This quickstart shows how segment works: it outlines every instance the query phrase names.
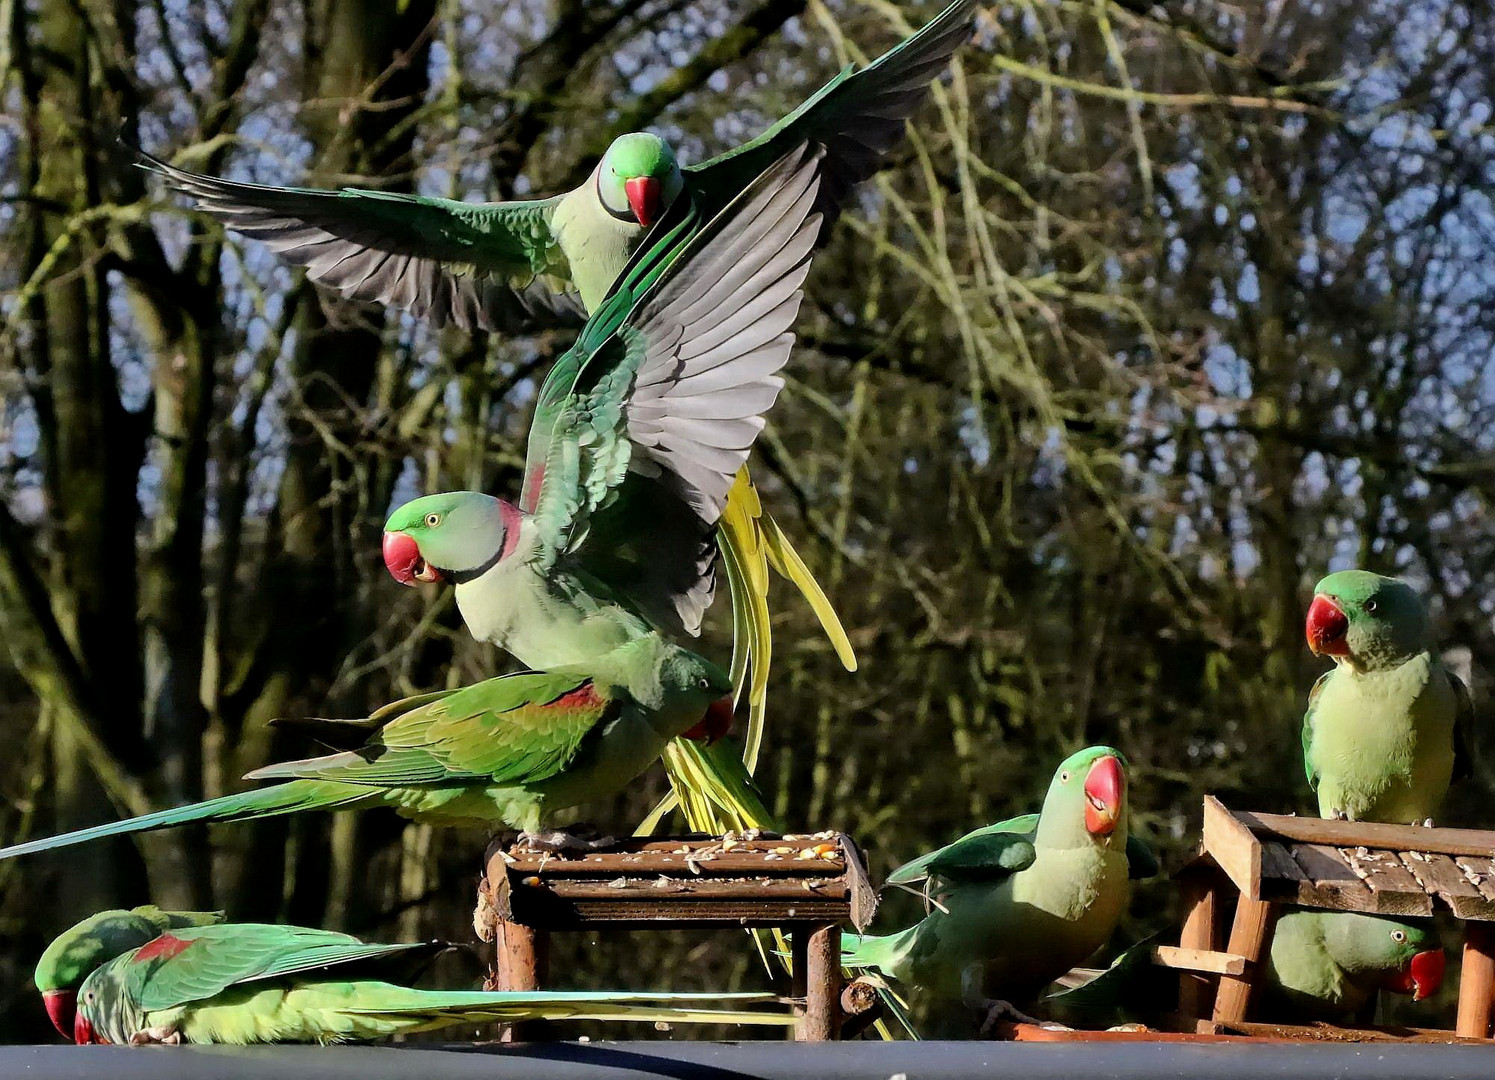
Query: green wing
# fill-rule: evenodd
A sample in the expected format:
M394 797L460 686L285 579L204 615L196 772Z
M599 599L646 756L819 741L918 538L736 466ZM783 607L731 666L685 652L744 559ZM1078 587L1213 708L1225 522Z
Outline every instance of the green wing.
M818 144L826 149L823 180L816 205L828 229L852 188L879 171L888 153L904 136L905 123L923 101L931 81L945 68L956 48L970 37L975 0L956 0L934 19L860 72L849 66L790 114L752 140L728 152L685 170L687 181L708 214L716 212L773 162L799 143Z
M1453 774L1454 779L1470 778L1474 775L1473 746L1475 745L1473 735L1474 709L1471 696L1467 687L1456 674L1448 671L1448 677L1456 695L1457 705L1453 734L1455 756Z
M114 962L123 968L126 992L145 1010L165 1009L214 996L231 986L354 962L382 958L414 950L444 948L432 943L368 944L345 934L300 927L263 924L231 924L169 931Z
M1032 843L1040 815L1034 813L1012 818L971 831L950 844L921 856L897 868L887 879L887 885L908 885L933 876L956 880L973 879L977 876L1000 876L1031 864L1035 856ZM952 878L946 871L951 871L958 876Z
M593 729L616 716L621 703L603 696L587 678L565 673L528 672L487 680L399 715L358 750L267 766L246 775L250 779L307 778L382 786L432 785L476 781L518 785L538 782L563 771Z
M1159 860L1148 844L1133 835L1129 835L1125 850L1129 867L1129 878L1135 880L1147 879L1157 876L1161 868Z
M562 196L544 200L476 203L354 188L331 189L285 188L235 182L184 171L144 154L175 190L195 198L197 207L236 232L260 239L289 263L306 267L309 278L350 298L401 307L440 326L449 321L461 327L514 332L539 325L579 324L584 316L578 292L569 284L569 270L551 229L551 218Z
M1332 669L1320 676L1311 689L1307 708L1304 715L1301 736L1304 766L1305 771L1311 790L1317 791L1318 777L1311 763L1311 750L1313 734L1313 718L1317 700L1325 684L1337 669Z

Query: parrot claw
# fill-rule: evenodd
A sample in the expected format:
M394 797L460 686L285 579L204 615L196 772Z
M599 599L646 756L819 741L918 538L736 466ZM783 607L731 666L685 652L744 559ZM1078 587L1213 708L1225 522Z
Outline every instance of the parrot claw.
M156 1027L143 1029L133 1033L130 1039L130 1045L134 1046L149 1045L179 1045L182 1040L180 1032L176 1029L167 1025L161 1025Z
M521 832L515 849L545 855L560 855L568 853L587 854L608 849L618 842L611 836L585 838L563 830L555 830L545 833Z
M1429 817L1420 822L1420 827L1431 828L1435 827L1433 819ZM1413 824L1419 824L1418 822Z
M1018 1023L1042 1027L1049 1026L1044 1021L1024 1013L1005 1000L989 999L981 1003L981 1007L985 1008L986 1014L980 1027L979 1036L983 1038L987 1037L998 1021L1004 1018L1010 1019Z

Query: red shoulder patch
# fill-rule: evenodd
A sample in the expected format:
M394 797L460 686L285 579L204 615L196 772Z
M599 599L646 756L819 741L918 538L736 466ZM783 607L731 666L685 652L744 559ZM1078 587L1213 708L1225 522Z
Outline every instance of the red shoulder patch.
M547 704L547 708L586 710L597 709L604 704L603 700L596 690L592 682L588 681L581 686L558 697Z
M155 959L170 959L180 954L192 945L192 942L174 936L165 932L137 950L131 963L140 963Z

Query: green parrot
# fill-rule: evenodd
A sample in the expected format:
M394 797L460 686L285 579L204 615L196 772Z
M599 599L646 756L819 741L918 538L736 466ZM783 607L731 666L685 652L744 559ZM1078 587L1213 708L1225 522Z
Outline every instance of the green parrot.
M1377 989L1412 995L1415 1002L1437 992L1443 979L1445 958L1432 923L1414 922L1378 915L1296 908L1278 917L1273 931L1267 977L1257 1011L1263 1018L1286 1022L1371 1020L1364 1011L1373 1009Z
M585 663L637 642L697 635L716 588L718 557L716 531L741 468L783 383L778 373L787 361L818 220L816 201L822 152L800 147L772 167L724 212L705 224L688 202L672 210L569 350L553 367L539 392L518 504L473 491L424 496L394 510L386 524L382 551L388 571L401 583L450 582L468 630L536 668ZM678 782L687 763L667 762ZM708 773L717 761L696 761Z
M1371 1021L1377 989L1409 994L1419 1001L1438 991L1444 973L1444 956L1431 923L1364 914L1291 907L1276 920L1263 981L1252 1008L1258 1018L1285 1023ZM1126 1022L1165 1023L1167 1014L1177 1009L1178 971L1152 963L1152 953L1163 935L1158 933L1127 950L1107 968L1085 982L1043 999L1044 1014L1090 1029Z
M300 812L389 806L415 820L453 826L503 824L523 830L526 839L539 848L575 846L565 834L542 835L540 829L551 812L616 793L649 767L671 739L696 726L711 710L730 712L731 678L707 660L653 636L639 639L584 667L521 673L487 680L456 692L422 696L395 703L369 719L375 731L360 749L267 766L247 774L247 779L276 779L283 783L2 848L0 860L112 836L165 828L196 821L227 822Z
M1319 581L1306 620L1307 641L1314 654L1332 656L1336 666L1319 678L1312 689L1302 731L1305 769L1311 786L1316 790L1322 818L1429 824L1438 811L1452 778L1469 775L1468 730L1473 711L1466 687L1441 662L1420 596L1403 581L1359 570L1333 573Z
M1027 815L975 830L951 844L900 867L887 879L890 886L923 882L931 911L916 925L890 936L848 937L842 961L849 967L873 970L919 991L929 1003L961 1005L988 1010L991 1016L1013 1011L1009 1002L1025 1002L1104 945L1127 908L1130 878L1155 874L1158 864L1144 845L1129 836L1129 814L1124 759L1115 749L1096 745L1068 757L1054 775L1039 815Z
M77 924L50 944L38 963L34 981L59 1032L80 1044L342 1042L434 1030L452 1025L542 1019L583 1019L792 1025L791 1015L696 1006L772 1001L767 994L434 991L411 988L380 977L450 947L443 943L369 944L342 933L283 925L221 923L221 915L141 908L101 912Z
M354 188L323 190L245 184L191 173L151 158L170 183L231 229L264 240L282 259L306 267L309 278L348 297L405 308L436 323L506 330L552 325L595 312L649 229L684 194L707 220L729 205L769 166L801 143L818 144L826 149L825 176L815 207L828 227L854 186L878 172L935 78L970 32L975 0L956 0L931 22L860 71L849 65L799 107L748 142L698 165L682 167L671 148L654 133L629 133L615 139L582 186L551 198L480 204Z

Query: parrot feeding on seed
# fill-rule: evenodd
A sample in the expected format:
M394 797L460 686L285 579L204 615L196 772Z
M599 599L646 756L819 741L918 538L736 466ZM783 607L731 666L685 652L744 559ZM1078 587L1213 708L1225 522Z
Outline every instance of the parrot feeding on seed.
M1412 995L1414 1001L1425 999L1440 989L1446 960L1432 923L1407 921L1385 916L1310 909L1293 909L1279 916L1273 929L1267 977L1257 1012L1262 1018L1290 1022L1313 1020L1347 1023L1373 1006L1377 990Z
M1378 989L1425 999L1438 991L1444 974L1444 955L1431 922L1374 915L1303 908L1288 908L1276 919L1263 977L1252 1001L1252 1015L1259 1019L1282 1023L1328 1022L1341 1023L1371 1022ZM1157 933L1124 952L1109 967L1080 984L1043 999L1044 1013L1088 1029L1128 1022L1163 1024L1178 1005L1179 971L1153 963L1152 954L1162 935Z
M790 1015L706 1006L772 1001L771 994L438 991L412 988L387 979L398 970L450 947L443 943L369 944L342 933L283 925L223 923L220 913L170 913L146 907L102 912L78 923L47 947L34 976L50 1017L63 1036L81 1044L347 1042L434 1030L454 1025L544 1019L579 1019L791 1025Z
M3 859L113 836L171 827L195 821L228 822L314 810L338 810L390 806L406 817L439 825L509 825L535 838L551 812L617 793L658 759L666 744L730 700L731 680L710 662L653 636L639 639L584 667L500 676L448 694L427 695L392 704L371 718L374 732L360 749L264 767L247 774L247 779L276 779L283 783L1 848ZM649 672L647 680L633 679L639 669ZM640 696L627 689L632 679Z
M151 158L168 182L230 228L263 240L284 259L307 268L308 277L348 297L399 306L430 321L514 332L565 324L597 311L654 225L678 203L689 202L704 221L745 192L765 169L802 142L824 147L823 179L815 199L822 237L854 186L880 169L929 87L970 33L975 0L955 0L929 23L860 71L850 65L796 109L753 140L699 165L681 168L671 147L651 133L618 136L581 187L550 199L478 204L348 187L335 191L243 184L184 171ZM809 602L847 671L856 669L855 655L834 610L798 553L762 505L744 464L737 472L716 530L733 601L735 685L749 704L746 771L753 769L762 733L772 642L767 596L769 567L792 582ZM673 786L693 827L711 829L767 824L735 811L723 814L691 790L692 777L709 779L717 804L731 802L730 789L743 787L744 768L724 777L725 755L696 746L671 748L668 764Z
M932 1002L957 1002L975 1009L1028 1000L1105 944L1128 906L1130 878L1153 875L1158 867L1147 847L1129 836L1129 810L1124 760L1117 750L1097 745L1066 758L1053 777L1041 811L975 830L953 843L902 866L888 877L888 885L906 885L924 880L931 908L923 920L906 930L886 936L849 938L842 957L847 967L870 969L908 986Z
M1452 779L1469 774L1468 748L1472 706L1464 683L1444 666L1434 641L1422 600L1406 582L1360 570L1348 570L1328 575L1317 584L1306 622L1307 641L1314 654L1331 656L1336 666L1317 680L1311 693L1302 731L1305 770L1317 794L1321 817L1418 824L1435 818Z

